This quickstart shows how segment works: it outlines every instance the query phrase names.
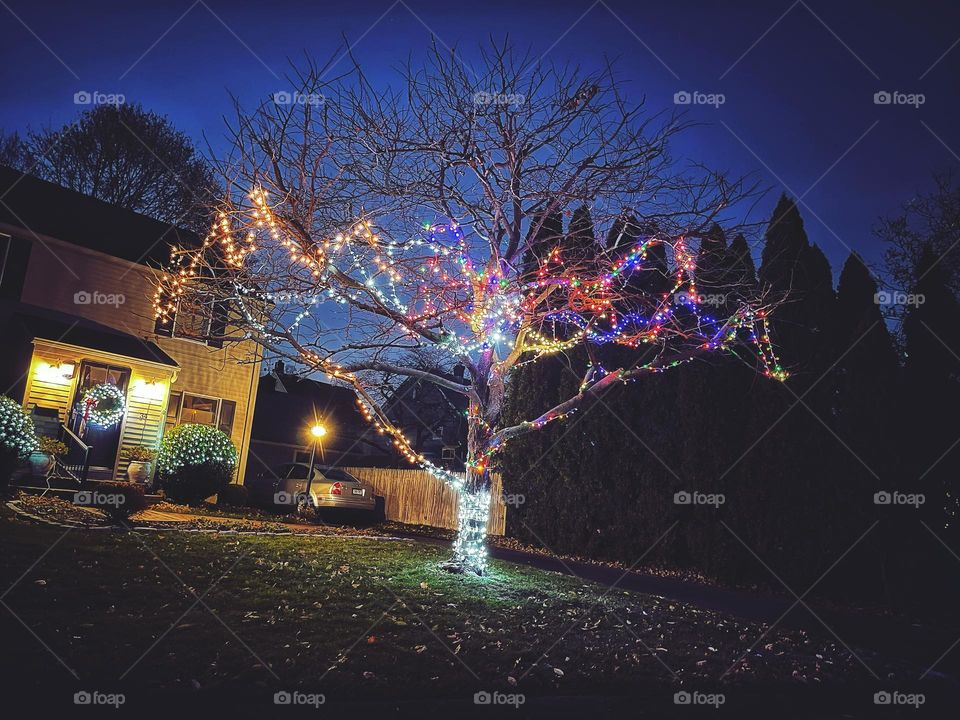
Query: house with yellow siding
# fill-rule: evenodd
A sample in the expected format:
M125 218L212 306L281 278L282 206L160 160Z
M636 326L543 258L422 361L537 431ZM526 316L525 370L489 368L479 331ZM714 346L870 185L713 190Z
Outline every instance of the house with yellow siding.
M168 259L171 246L191 246L199 241L192 233L0 166L0 359L1 393L17 399L33 415L40 433L63 439L71 451L63 465L89 479L122 479L127 469L121 450L139 445L156 449L165 431L181 423L201 423L218 427L231 437L240 454L235 482L243 480L248 457L260 362L258 348L231 325L231 307L179 307L172 324L157 324L152 310L156 270ZM93 413L105 407L118 410L111 423L92 423Z

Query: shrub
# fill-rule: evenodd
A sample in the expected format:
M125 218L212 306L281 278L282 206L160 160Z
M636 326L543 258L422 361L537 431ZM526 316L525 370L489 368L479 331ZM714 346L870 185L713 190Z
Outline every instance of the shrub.
M61 457L67 454L69 450L66 444L54 438L43 436L39 436L39 452L56 457Z
M120 455L120 459L132 462L152 462L157 457L157 452L150 448L143 446L133 446L121 449Z
M142 488L135 484L109 481L111 482L99 482L89 490L81 491L75 494L74 499L75 504L98 508L113 522L121 522L126 520L132 515L145 509L148 505Z
M248 493L247 488L242 485L231 483L221 489L218 493L217 500L217 504L226 506L243 507L247 506L248 502Z
M161 486L168 497L176 502L196 504L217 493L230 482L237 460L237 451L229 437L217 428L196 424L184 424L171 429L162 440L158 457L158 472Z
M0 396L0 490L6 487L13 472L21 461L39 448L39 442L35 432L32 420L23 410L17 402L8 397Z

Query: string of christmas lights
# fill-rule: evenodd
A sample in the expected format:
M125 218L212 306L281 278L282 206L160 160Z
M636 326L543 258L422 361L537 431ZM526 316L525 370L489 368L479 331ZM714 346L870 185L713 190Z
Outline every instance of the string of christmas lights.
M456 222L424 223L413 236L400 241L380 236L370 219L362 218L343 232L318 239L288 214L283 200L273 203L266 189L254 188L243 204L224 206L199 249L175 249L153 300L158 321L169 324L185 294L225 276L231 284L231 296L250 329L247 335L279 344L289 340L316 306L330 301L380 316L394 334L427 341L457 361L483 368L484 382L503 377L516 366L571 349L579 344L680 347L668 362L655 359L615 378L627 382L646 372L662 372L692 360L706 351L729 351L736 343L751 343L765 375L782 381L788 377L773 348L765 310L744 305L717 319L703 302L696 286L696 257L683 238L644 237L615 258L566 256L562 244L550 249L531 275L516 272L481 239L482 253L474 249L465 228ZM420 465L467 496L465 478L431 463L387 417L360 376L333 360L337 352L323 354L300 348L303 364L353 388L361 414L411 463ZM476 438L467 460L468 474L483 475L504 443L485 420L485 410L472 397L466 418ZM661 245L674 264L667 293L638 292L630 283L638 271L654 269L650 250ZM574 414L575 407L520 424L525 429L536 429ZM592 366L580 389L583 394L610 374L600 365ZM472 562L477 551L466 525L457 552ZM463 522L481 517L479 508L462 506Z

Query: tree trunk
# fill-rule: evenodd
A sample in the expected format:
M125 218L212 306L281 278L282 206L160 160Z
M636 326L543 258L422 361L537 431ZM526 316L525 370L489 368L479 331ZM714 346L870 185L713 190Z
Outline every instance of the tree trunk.
M468 442L468 461L465 485L458 492L458 528L453 548L454 553L451 559L442 564L448 571L483 575L486 571L487 552L486 545L486 537L490 506L490 490L488 469L478 470L474 462L475 454Z
M487 556L486 542L487 528L490 511L490 480L489 475L491 426L495 424L499 416L504 394L503 378L492 366L494 354L492 349L485 353L474 380L475 396L471 401L468 412L467 456L465 485L459 490L458 503L458 528L454 546L454 556L442 566L452 572L471 572L481 576L486 572Z

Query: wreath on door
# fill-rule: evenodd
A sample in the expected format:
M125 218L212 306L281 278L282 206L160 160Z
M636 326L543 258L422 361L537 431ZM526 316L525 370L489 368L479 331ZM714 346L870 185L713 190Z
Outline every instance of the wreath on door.
M117 386L106 383L102 383L89 388L83 396L84 410L84 419L90 423L103 428L111 427L120 421L125 411L125 400L122 392Z

